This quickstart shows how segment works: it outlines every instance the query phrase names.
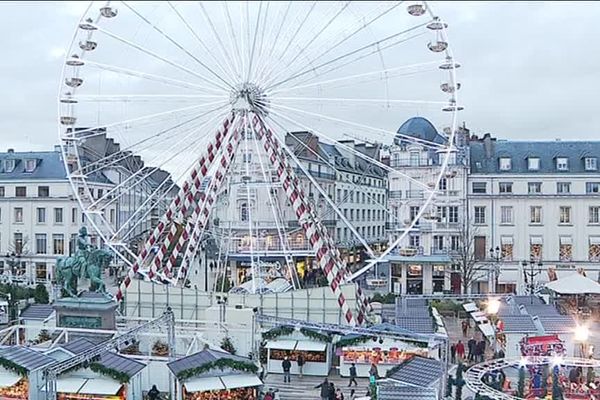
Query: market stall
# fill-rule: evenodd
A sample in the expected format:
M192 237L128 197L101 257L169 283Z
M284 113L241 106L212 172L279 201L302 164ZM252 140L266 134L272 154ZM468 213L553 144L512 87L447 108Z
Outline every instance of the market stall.
M36 383L39 382L41 370L48 365L52 364L55 360L41 353L30 348L19 346L12 346L0 349L0 399L16 400L35 399L39 398L36 389Z
M504 351L506 357L519 357L521 354L521 342L525 337L534 336L538 334L538 330L531 316L527 315L506 315L499 317L497 336L497 338L499 345Z
M28 399L28 382L26 378L22 377L15 373L12 373L4 369L0 374L0 399L7 399L11 400L22 399Z
M257 399L260 388L263 384L256 374L258 367L248 358L233 355L226 352L207 349L166 364L177 379L180 391L183 395L183 400L253 400Z
M297 360L301 354L305 362L302 371L303 375L322 376L327 376L331 367L332 358L331 343L331 338L327 335L305 329L296 330L291 327L281 326L262 333L265 340L264 348L266 352L267 373L283 373L282 363L286 356L291 362L291 374L299 374L300 372Z

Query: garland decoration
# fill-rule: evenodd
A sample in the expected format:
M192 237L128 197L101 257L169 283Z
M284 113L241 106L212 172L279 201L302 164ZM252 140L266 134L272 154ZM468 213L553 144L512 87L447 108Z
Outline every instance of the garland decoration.
M300 331L305 337L311 338L317 341L325 342L327 343L331 342L331 336L327 334L325 334L318 332L305 328L301 328Z
M95 362L90 364L89 368L93 371L100 374L107 376L117 381L122 384L128 383L131 377L127 374L121 371L116 370L105 366L99 363Z
M287 326L283 325L262 333L263 340L271 340L275 339L280 336L285 336L293 334L295 328L291 326ZM309 329L305 328L300 328L300 333L304 336L318 341L330 343L331 341L331 335L321 333L314 330Z
M0 367L6 368L5 369L16 373L21 376L26 377L29 371L25 368L12 361L5 358L0 357Z
M209 371L216 368L223 370L227 368L239 371L254 373L258 372L258 367L254 364L250 362L240 361L227 358L223 358L191 368L180 371L176 375L179 380L185 380Z

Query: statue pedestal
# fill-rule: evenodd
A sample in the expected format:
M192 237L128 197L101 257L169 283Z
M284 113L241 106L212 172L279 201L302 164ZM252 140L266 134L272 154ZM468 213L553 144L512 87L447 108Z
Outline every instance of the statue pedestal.
M82 292L78 298L69 297L61 298L54 302L54 307L56 314L57 327L81 328L90 329L116 330L115 311L117 307L117 303L104 294L91 292Z

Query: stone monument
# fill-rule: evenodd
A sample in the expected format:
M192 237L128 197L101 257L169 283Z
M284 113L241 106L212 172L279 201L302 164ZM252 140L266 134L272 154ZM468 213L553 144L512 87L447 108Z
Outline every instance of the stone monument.
M62 297L54 303L57 321L57 326L62 327L114 330L116 326L115 319L115 311L117 304L107 292L102 277L102 271L109 265L112 255L109 251L93 247L89 242L86 228L82 226L77 239L77 250L73 256L59 258L56 264L55 275L58 283L61 287ZM78 292L79 279L89 279L90 285L89 289Z

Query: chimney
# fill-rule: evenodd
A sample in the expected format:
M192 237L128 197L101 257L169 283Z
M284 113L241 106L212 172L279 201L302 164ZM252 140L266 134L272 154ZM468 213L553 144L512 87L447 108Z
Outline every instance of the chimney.
M486 158L491 158L494 151L493 146L495 139L492 138L490 133L485 133L483 138L482 140Z
M13 148L9 148L7 152L10 154L14 153L14 149Z

